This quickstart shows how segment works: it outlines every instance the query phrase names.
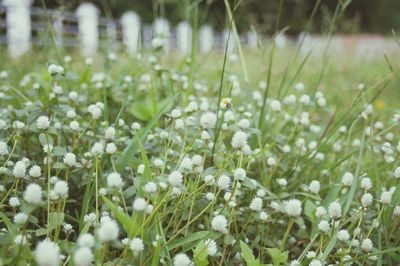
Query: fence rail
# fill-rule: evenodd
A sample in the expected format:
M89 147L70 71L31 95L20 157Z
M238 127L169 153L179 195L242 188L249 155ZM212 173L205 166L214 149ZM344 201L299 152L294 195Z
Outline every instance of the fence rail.
M90 3L82 3L75 12L63 10L45 10L41 8L31 6L32 0L3 0L0 4L0 44L6 44L11 56L18 57L25 53L33 46L44 46L54 44L69 48L79 48L83 56L92 56L101 46L116 51L122 48L130 54L135 54L142 50L163 45L165 51L176 51L184 55L190 52L192 45L192 29L190 24L184 20L175 27L171 27L170 23L164 18L158 18L151 24L142 23L140 16L133 11L128 11L122 15L120 19L112 19L101 17L98 8ZM393 39L377 35L338 35L328 39L322 36L306 35L301 35L296 38L289 38L283 34L274 37L275 44L279 47L284 47L288 44L293 45L300 45L300 52L306 55L311 49L313 55L322 56L327 46L330 53L342 54L345 52L359 58L373 58L394 51L398 51L399 47ZM202 25L198 32L198 45L200 53L207 53L214 49L224 50L228 35L228 29L218 33L210 25ZM253 49L266 40L265 36L259 36L254 30L240 35L240 44ZM235 49L235 39L231 37L227 50L232 53ZM50 37L49 33L54 34L54 41Z

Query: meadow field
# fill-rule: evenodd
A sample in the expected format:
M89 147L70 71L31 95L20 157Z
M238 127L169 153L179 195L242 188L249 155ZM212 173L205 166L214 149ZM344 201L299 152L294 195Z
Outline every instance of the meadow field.
M400 223L400 143L399 134L400 112L398 105L400 97L399 53L370 59L354 58L347 54L317 56L299 53L294 45L279 50L272 41L254 50L243 49L243 55L214 52L207 55L196 53L187 56L177 53L167 55L159 48L134 56L105 50L90 58L81 57L77 52L51 48L37 49L17 59L10 59L6 53L1 53L0 84L0 265L77 265L172 265L177 266L200 265L398 265L400 261L400 233L397 229Z

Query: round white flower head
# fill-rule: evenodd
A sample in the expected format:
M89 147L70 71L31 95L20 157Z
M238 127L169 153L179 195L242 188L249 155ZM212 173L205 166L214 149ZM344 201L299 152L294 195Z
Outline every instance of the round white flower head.
M26 223L28 219L28 215L22 212L19 212L21 213L17 213L14 217L14 220L13 220L15 224L24 224Z
M394 172L394 176L397 180L398 179L400 178L400 165L398 168L397 166Z
M341 217L341 206L339 202L335 201L331 203L330 204L328 208L329 215L331 219L336 219Z
M216 255L217 251L217 245L215 241L211 239L206 239L204 243L207 248L207 252L209 256L213 256Z
M63 158L64 163L71 167L76 165L76 155L74 153L68 152L70 153L66 153Z
M54 188L55 193L56 193L62 198L66 198L68 195L69 190L68 183L64 181L60 180L55 183Z
M32 204L37 205L42 203L42 189L38 184L32 183L26 187L26 188L24 192L24 200L29 203Z
M92 147L91 152L94 156L98 156L101 155L104 151L104 145L102 143L98 142L96 142Z
M180 253L176 255L175 255L173 259L173 266L192 266L193 264L193 263L189 257L185 254L184 253Z
M106 146L106 152L109 154L114 154L117 150L117 146L113 143L108 143Z
M26 165L24 161L19 161L15 163L13 170L13 175L17 178L21 178L25 176L26 172Z
M77 242L80 247L88 247L90 248L94 246L95 242L93 235L89 233L85 233L80 236L79 237Z
M343 230L339 230L337 234L337 238L341 241L346 241L350 239L350 235L347 230L341 229Z
M174 187L181 185L183 181L183 175L178 171L174 171L169 174L168 179L169 184Z
M46 116L41 116L37 118L36 123L37 127L40 129L46 129L50 126L50 122L48 117Z
M300 201L296 199L292 199L285 202L285 212L290 216L300 216L302 211L302 205L301 201Z
M352 185L353 179L353 174L349 172L346 172L342 177L342 184L343 182L344 186L348 186L348 187Z
M98 231L98 237L100 241L105 242L110 241L116 241L119 235L119 229L118 225L115 221L111 220L107 220L103 222L102 222L100 227Z
M239 149L245 147L247 145L247 141L248 137L246 133L242 131L238 131L237 133L236 131L232 138L231 144L233 148L235 148Z
M87 266L91 265L93 260L94 260L94 257L89 247L80 247L75 253L73 259L76 266Z
M36 261L39 266L58 266L60 263L61 259L60 254L60 250L57 244L48 239L46 239L38 243L34 252Z
M361 181L360 185L364 190L368 190L372 188L372 183L371 179L366 177L367 178L362 178Z
M113 188L120 189L123 187L124 183L122 179L120 174L116 172L112 172L114 173L110 173L107 177L107 185L109 188Z
M10 197L9 201L9 205L12 207L14 207L14 208L19 206L20 205L20 201L18 197ZM0 191L1 193L1 189Z
M399 217L400 215L400 206L396 206L393 211L393 215Z
M327 233L329 231L330 227L330 226L329 222L325 220L321 220L318 224L318 229L324 233Z
M234 177L236 180L243 181L245 179L246 175L246 171L242 168L239 168L235 169L234 173Z
M213 128L214 128L217 120L217 116L214 113L210 112L205 112L200 118L200 123L202 127L206 129Z
M320 182L316 180L313 180L309 185L309 189L312 193L317 194L319 193L320 189Z
M254 211L257 211L258 212L262 210L262 207L263 203L261 198L257 197L255 197L251 202L249 208Z
M55 64L50 64L48 67L48 73L52 75L58 74L62 74L64 72L64 68L62 66Z
M20 234L18 235L14 238L14 243L17 245L23 246L27 244L28 242L27 237Z
M226 175L222 175L218 178L217 183L218 187L223 190L226 190L230 188L231 180L232 179L228 176Z
M0 141L0 156L3 156L8 154L8 148L7 143L6 143L2 141Z
M369 252L373 249L373 242L369 239L367 238L363 240L361 244L361 249L366 252L368 253Z
M367 207L371 205L373 200L373 196L369 193L365 193L361 198L361 203L363 207Z
M105 139L110 140L114 139L116 131L114 127L107 127L109 128L105 129Z
M137 237L133 239L132 239L129 246L130 250L132 250L135 255L143 251L144 249L144 245L143 240Z
M317 259L313 259L310 263L309 266L323 266L322 262L321 261Z
M37 178L41 176L41 170L40 166L36 165L35 165L31 167L29 171L29 175L32 177Z
M392 192L390 191L386 191L382 192L382 193L380 197L380 200L382 204L387 205L391 203L392 197Z
M181 163L179 168L183 170L190 171L192 170L193 166L192 160L188 157L186 157L182 159Z
M144 211L146 210L148 205L147 201L144 198L138 197L134 200L133 204L133 208L134 210L139 212Z
M149 181L151 182L146 183L143 189L145 192L150 193L155 193L157 190L157 184L155 182Z
M216 215L212 220L211 225L213 230L218 231L224 234L225 234L228 232L227 227L228 223L226 218L222 215Z

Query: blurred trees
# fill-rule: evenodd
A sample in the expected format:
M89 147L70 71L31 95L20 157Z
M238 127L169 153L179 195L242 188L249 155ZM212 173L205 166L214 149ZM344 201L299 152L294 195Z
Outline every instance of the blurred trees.
M155 16L164 16L173 23L186 19L191 20L194 5L198 4L200 8L199 18L201 23L207 22L213 24L216 29L223 29L226 25L224 0L87 0L96 4L103 14L117 18L124 12L128 10L134 10L141 16L144 22L152 22ZM390 33L391 29L400 31L400 0L352 0L341 20L336 30L340 32L357 32ZM247 30L253 27L262 33L272 33L274 28L280 0L241 0L235 14L238 29ZM316 4L319 0L284 0L280 28L288 26L288 32L295 34L304 30ZM320 32L328 27L337 4L346 0L320 0L320 5L311 24L308 29L313 32ZM49 8L63 7L67 10L74 10L84 0L44 0ZM42 6L42 0L34 0L36 6ZM232 6L239 0L229 0Z

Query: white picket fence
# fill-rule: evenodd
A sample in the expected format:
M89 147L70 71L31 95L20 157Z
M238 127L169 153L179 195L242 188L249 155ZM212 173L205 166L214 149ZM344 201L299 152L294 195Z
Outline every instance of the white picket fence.
M94 54L102 47L115 50L124 49L130 54L135 54L144 49L162 45L166 51L177 51L183 54L187 54L191 51L192 43L192 29L190 23L183 21L173 29L165 18L158 18L150 25L142 23L140 16L133 11L128 11L117 20L101 17L99 10L96 6L90 3L82 3L75 12L55 10L45 10L41 8L31 6L32 0L3 0L0 5L0 43L7 44L11 56L18 57L25 53L34 45L50 45L55 42L57 46L72 47L78 47L84 56L89 56ZM214 49L224 49L227 38L227 30L221 33L216 33L210 25L202 25L199 30L198 46L200 52L207 53ZM239 37L243 44L252 47L257 47L258 37L254 31ZM232 37L228 51L234 51L235 47L234 39ZM54 36L54 40L50 40L49 36Z

